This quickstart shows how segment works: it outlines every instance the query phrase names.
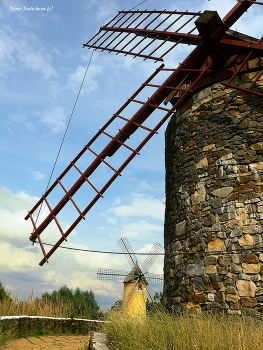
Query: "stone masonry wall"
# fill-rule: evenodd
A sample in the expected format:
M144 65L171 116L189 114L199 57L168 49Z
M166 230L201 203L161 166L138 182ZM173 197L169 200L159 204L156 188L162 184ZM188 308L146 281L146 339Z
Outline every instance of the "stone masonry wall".
M233 314L246 314L259 317L263 312L263 103L263 99L250 94L245 96L239 91L226 88L220 84L214 84L195 95L182 105L170 121L166 133L166 204L165 233L164 296L167 306L172 310L192 308L199 310L223 310ZM250 73L236 79L235 83L242 87L248 87L255 73ZM263 92L263 79L257 82L258 91Z

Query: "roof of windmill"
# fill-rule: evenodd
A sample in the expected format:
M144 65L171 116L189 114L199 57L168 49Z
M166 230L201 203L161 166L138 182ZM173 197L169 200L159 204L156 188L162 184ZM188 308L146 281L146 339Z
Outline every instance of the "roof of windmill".
M132 269L123 282L124 283L141 282L147 285L148 283L141 270L137 263L136 263Z

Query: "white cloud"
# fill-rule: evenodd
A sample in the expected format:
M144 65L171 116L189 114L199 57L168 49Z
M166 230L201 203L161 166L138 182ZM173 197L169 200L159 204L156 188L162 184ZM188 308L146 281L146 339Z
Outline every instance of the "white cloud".
M92 289L96 295L105 296L114 300L119 299L120 293L119 287L109 282L107 292L102 287L101 282L97 280L96 274L98 267L102 266L105 260L105 255L96 253L83 252L71 250L58 249L50 259L50 263L40 267L38 263L42 257L42 253L38 244L32 245L28 238L32 229L31 220L25 221L24 218L28 212L39 198L29 196L27 193L23 192L14 193L6 188L0 188L0 250L1 254L0 277L6 288L14 294L20 294L24 297L33 290L35 295L41 295L42 292L58 289L64 284L73 289L78 287L84 290L88 290ZM84 249L88 249L88 246L81 244L75 244L69 241L66 245L73 248ZM51 230L46 236L46 231L41 240L45 241L47 236L52 237L54 244L54 232ZM42 211L41 216L47 215ZM47 251L49 247L45 246Z
M97 76L102 72L103 68L102 66L95 64L91 64L88 69L87 74L85 78L85 81L82 88L82 92L87 92L94 91L98 89L98 83L96 79ZM67 89L69 89L76 93L78 92L84 77L87 67L80 65L79 65L74 72L69 74L68 76Z
M108 210L108 213L111 213L117 216L124 217L134 216L149 217L159 220L163 220L164 216L164 205L162 200L159 200L153 197L139 194L134 194L130 200L130 205L122 205L113 207Z
M34 171L33 174L35 180L38 181L42 180L46 178L46 175L42 173L39 171Z
M9 124L13 123L22 125L29 131L35 131L36 129L35 125L31 122L30 122L28 117L26 115L25 117L25 112L21 112L19 113L18 113L11 115L8 116L8 121L5 123Z
M66 129L66 118L67 118L64 107L58 106L53 106L43 111L38 111L34 112L35 115L39 117L40 122L47 126L47 127L51 129L52 132L57 133Z
M126 236L130 238L153 236L153 234L157 234L156 233L161 235L163 231L163 227L162 225L158 225L152 224L144 220L141 220L137 222L133 222L126 225L123 225L121 229L121 235L125 237Z
M42 74L46 78L56 77L58 75L51 64L51 56L48 50L42 45L37 36L32 33L18 30L14 31L11 27L5 26L0 31L0 62L2 67L1 74L3 75L10 70L17 71L22 68L26 67L29 69Z
M119 9L116 4L112 1L110 2L106 0L103 0L98 3L98 7L96 13L97 20L101 25L101 23L105 23L112 19L112 17L116 15Z

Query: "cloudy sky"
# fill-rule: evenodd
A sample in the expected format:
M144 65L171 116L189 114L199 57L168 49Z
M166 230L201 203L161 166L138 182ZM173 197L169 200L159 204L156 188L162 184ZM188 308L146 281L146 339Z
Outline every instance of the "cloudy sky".
M121 298L122 283L102 282L96 279L97 268L130 269L124 256L59 249L42 268L38 264L42 257L38 244L32 246L28 238L32 231L31 223L23 219L45 190L82 81L88 64L89 68L53 175L53 181L104 123L109 119L160 64L136 58L97 51L93 52L81 46L95 35L101 25L105 24L121 10L128 10L143 1L125 0L80 0L75 2L67 0L1 0L0 11L0 79L1 129L0 216L0 278L12 295L19 293L23 299L32 290L37 297L46 291L51 291L65 284L71 288L92 289L103 309ZM122 237L127 237L136 252L148 252L154 242L163 244L164 192L164 125L159 132L145 147L137 158L129 165L104 196L92 209L85 219L69 237L64 246L82 249L121 252L116 242ZM173 0L149 0L135 8L143 9L202 11L206 9L217 10L222 18L236 2L232 0ZM258 32L262 22L262 7L253 5L246 15L232 28L259 38L263 34ZM178 48L167 57L166 66L173 68L183 60L189 47ZM162 257L158 257L150 272L162 273ZM52 230L43 235L43 242L55 243ZM70 224L65 217L64 225ZM143 262L144 255L138 258ZM81 199L86 201L83 193Z

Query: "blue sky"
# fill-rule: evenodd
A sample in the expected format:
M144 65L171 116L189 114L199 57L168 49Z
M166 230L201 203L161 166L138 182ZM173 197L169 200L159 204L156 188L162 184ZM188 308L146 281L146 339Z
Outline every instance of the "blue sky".
M42 257L39 246L32 246L28 238L32 230L31 223L24 220L25 215L44 192L81 83L92 52L83 46L98 30L100 26L106 23L122 9L127 10L140 3L129 0L82 0L77 2L52 0L24 1L1 0L0 11L0 82L1 128L0 219L0 277L6 287L13 295L19 293L23 298L32 291L37 296L46 291L51 291L66 283L70 288L93 289L100 304L105 308L121 297L123 283L101 282L95 278L98 267L122 269L130 269L124 256L78 252L59 249L42 268L38 264ZM124 171L123 176L116 181L71 235L64 245L77 248L118 252L117 240L127 236L136 252L148 252L155 240L163 245L163 222L165 205L164 182L164 125L159 132ZM93 55L88 71L53 177L54 180L97 131L119 108L160 64L136 58L96 51ZM156 9L202 11L206 9L217 10L222 18L237 1L231 0L161 1L149 0L138 7L139 10ZM262 7L253 5L247 14L232 28L256 37L262 37L259 29L262 25ZM166 59L165 65L174 68L182 61L190 48L186 46L175 49ZM162 257L159 257L150 272L162 273ZM52 231L48 233L42 240L55 243Z

